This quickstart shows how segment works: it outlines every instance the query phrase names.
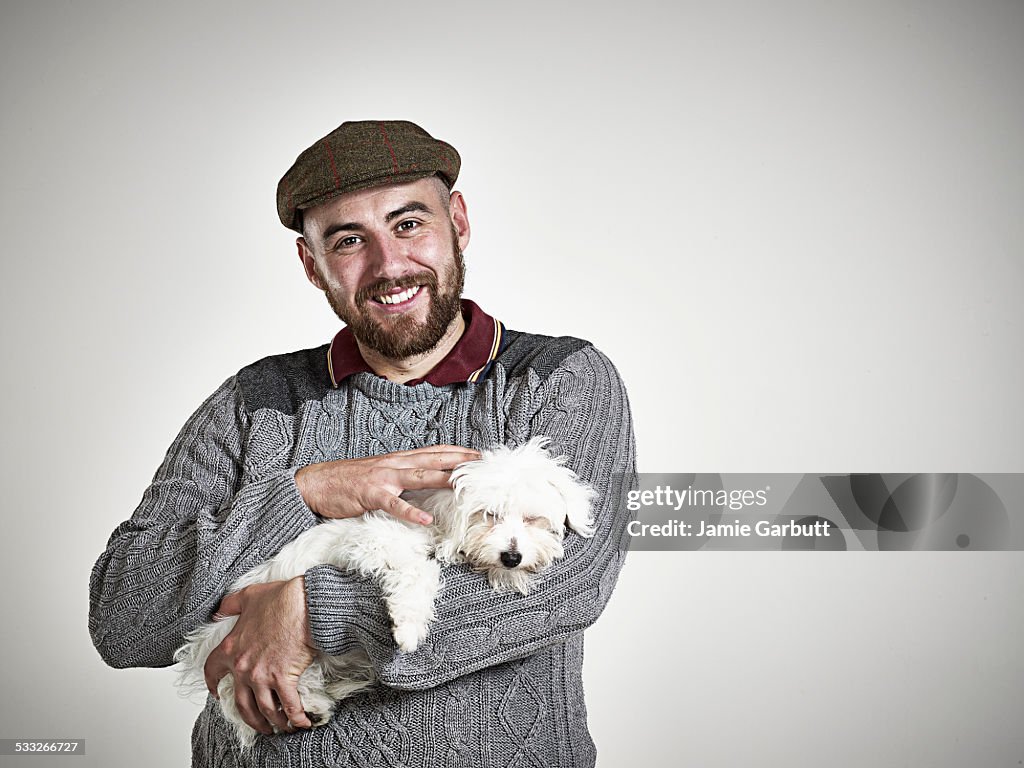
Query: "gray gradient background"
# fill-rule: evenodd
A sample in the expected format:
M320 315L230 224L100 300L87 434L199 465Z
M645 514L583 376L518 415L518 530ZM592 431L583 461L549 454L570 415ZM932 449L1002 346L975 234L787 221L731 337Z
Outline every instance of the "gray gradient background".
M257 357L325 342L338 327L325 302L308 285L272 204L275 182L301 149L345 119L410 118L459 148L473 230L467 293L513 328L589 337L618 363L632 397L642 470L687 472L1022 471L1024 184L1024 3L1010 2L728 3L482 4L343 3L140 3L3 2L0 41L3 279L3 576L0 737L87 737L89 754L75 765L186 765L195 704L177 698L169 671L104 668L87 637L87 577L112 528L128 516L184 418L227 376ZM1017 766L1024 762L1023 554L642 553L632 555L613 602L588 637L586 672L590 720L604 766ZM57 758L5 758L4 765L68 765Z

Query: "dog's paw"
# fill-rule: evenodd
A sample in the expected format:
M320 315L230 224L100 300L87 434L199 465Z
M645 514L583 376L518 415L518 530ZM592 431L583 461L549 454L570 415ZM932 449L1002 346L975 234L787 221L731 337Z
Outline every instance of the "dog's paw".
M333 710L322 711L306 710L305 714L314 727L319 727L328 723L332 718Z
M409 653L415 651L426 637L427 633L427 626L413 622L403 622L393 626L393 635L400 651L404 653Z
M302 699L306 716L314 727L324 726L332 719L336 702L330 696L326 690L319 689L314 691L306 691L302 693Z
M318 714L314 712L307 712L305 717L309 718L309 722L313 724L313 728L318 728L331 722L331 712L323 712Z

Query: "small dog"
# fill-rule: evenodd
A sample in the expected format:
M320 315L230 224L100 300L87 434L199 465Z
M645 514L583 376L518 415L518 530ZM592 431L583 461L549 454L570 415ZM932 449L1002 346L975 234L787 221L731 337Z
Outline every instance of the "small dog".
M562 556L565 525L586 538L593 535L591 504L594 492L564 465L564 458L554 458L545 450L548 440L541 436L516 449L499 447L483 452L480 459L460 465L452 472L451 489L406 492L403 497L435 518L430 526L414 525L377 510L355 518L329 520L304 532L272 558L234 582L232 592L253 584L294 578L317 564L331 564L379 582L390 615L395 642L402 653L414 651L428 634L440 581L440 564L463 563L486 575L493 589L528 594L536 575ZM368 656L361 651L338 656L319 654L299 679L298 690L309 718L316 726L328 722L336 702L374 685L376 677ZM205 689L203 669L208 656L234 627L236 616L205 625L190 634L173 658L183 666L178 684L197 691ZM258 733L243 721L235 703L233 675L222 678L217 689L225 716L233 725L243 749L251 748Z

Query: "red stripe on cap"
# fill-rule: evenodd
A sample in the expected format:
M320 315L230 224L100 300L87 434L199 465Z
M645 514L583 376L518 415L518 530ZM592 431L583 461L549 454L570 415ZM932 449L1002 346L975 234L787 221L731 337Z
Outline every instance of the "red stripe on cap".
M333 155L333 152L328 141L324 140L324 145L326 150L336 189L340 187L340 179L337 172Z
M378 124L385 144L391 156L393 167L392 173L394 174L398 172L398 166L396 157L385 127L383 121L379 121Z

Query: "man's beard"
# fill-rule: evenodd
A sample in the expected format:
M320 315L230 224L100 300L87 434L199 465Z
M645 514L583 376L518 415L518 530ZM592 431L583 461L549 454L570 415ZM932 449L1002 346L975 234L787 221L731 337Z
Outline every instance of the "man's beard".
M462 251L454 246L452 261L444 276L443 282L449 289L442 294L438 289L438 281L433 273L425 272L396 279L378 281L358 291L354 299L354 311L346 306L329 290L325 291L329 304L341 320L346 323L358 342L390 359L404 359L429 352L437 345L461 309L461 296L464 285L465 267ZM418 286L429 291L429 309L424 322L420 323L409 314L372 317L365 304L394 290ZM321 282L327 283L317 269Z

